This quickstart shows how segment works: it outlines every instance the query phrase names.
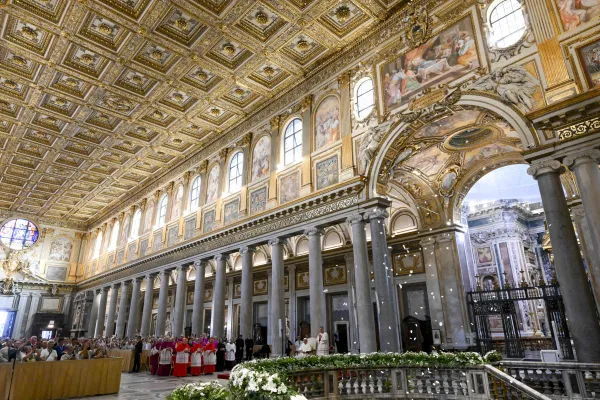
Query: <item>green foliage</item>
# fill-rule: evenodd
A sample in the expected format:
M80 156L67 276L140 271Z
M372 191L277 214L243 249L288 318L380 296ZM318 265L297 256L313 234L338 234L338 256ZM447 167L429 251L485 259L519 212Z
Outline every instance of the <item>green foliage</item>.
M169 395L167 396L167 400L227 400L229 397L229 390L216 381L211 382L202 382L184 385L177 388Z
M491 363L498 362L502 360L502 358L501 354L494 350L493 350L489 352L484 356L485 363Z

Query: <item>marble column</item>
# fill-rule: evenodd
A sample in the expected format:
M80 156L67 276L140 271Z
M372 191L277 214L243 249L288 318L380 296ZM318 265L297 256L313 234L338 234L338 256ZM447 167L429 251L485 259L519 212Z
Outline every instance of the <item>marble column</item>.
M121 296L119 304L119 309L117 317L116 334L117 338L123 338L125 333L125 328L126 314L129 292L129 288L132 281L124 281L121 285Z
M364 353L377 352L376 330L372 301L371 300L371 289L368 254L366 231L366 222L361 214L355 214L346 220L351 225L352 235L354 262L354 275L355 285L354 290L357 316L357 320L359 344L359 352Z
M387 255L388 250L385 223L385 219L389 216L386 210L380 207L376 207L368 213L371 235L372 255L375 284L375 290L378 312L380 347L381 352L400 352L400 339L398 317L395 311L394 298L394 287L392 262Z
M595 296L597 310L600 310L600 271L600 259L597 244L595 243L583 205L579 205L571 208L571 210L584 261L586 264L589 272L588 277L592 286L592 289ZM538 255L540 259L542 258Z
M311 337L317 337L319 334L319 328L323 327L327 330L326 323L325 296L323 289L323 276L322 267L323 265L321 240L324 233L323 229L314 227L306 229L304 233L308 236L309 246L309 280L310 284L309 293L309 298Z
M267 343L270 344L272 343L272 333L271 326L273 318L272 317L272 297L271 299L272 293L272 271L270 268L267 272L267 309L268 313L267 318Z
M98 316L97 321L94 332L94 337L99 337L103 336L105 325L106 316L107 298L109 287L105 287L100 290L100 298L98 308Z
M159 295L156 327L155 336L161 336L165 335L166 323L166 316L168 304L168 290L170 274L170 270L165 270L160 272L160 282Z
M239 250L242 257L241 300L240 313L240 333L244 338L244 339L252 336L253 303L253 258L255 250L253 247L243 247Z
M272 267L271 314L271 333L272 357L280 357L285 354L282 348L284 342L285 330L285 318L284 279L284 248L283 250L284 239L276 238L270 240L269 244L271 248Z
M234 325L233 327L234 319L234 309L233 302L234 284L234 280L232 277L227 279L226 294L227 292L227 317L226 324L227 328L226 332L226 336L228 339L234 337Z
M117 305L117 301L118 291L120 284L116 283L111 285L110 290L110 298L108 304L108 310L106 322L105 337L112 337L114 333L115 329L115 321Z
M177 283L175 299L175 306L173 311L174 315L173 321L174 321L172 332L174 337L179 337L183 332L184 327L183 326L184 322L186 297L186 279L188 267L186 264L181 266L177 267Z
M296 274L296 265L289 265L287 268L288 273L289 301L289 309L288 318L290 325L290 335L289 340L294 344L296 340L297 330L297 310L296 287L296 282L295 278Z
M35 315L37 312L40 305L41 298L41 294L37 293L33 293L30 305L28 312L26 328L25 333L25 337L30 337L32 334L34 319Z
M600 263L598 262L600 258L600 207L597 205L600 198L600 170L597 165L600 160L600 150L596 149L590 149L566 157L563 161L575 174L580 194L587 223L585 231L591 239L586 241L591 242L587 247L593 251L588 256L588 268L595 292L596 302L599 313L600 311Z
M564 170L559 161L552 160L535 163L528 169L528 173L536 179L539 187L553 250L556 272L560 285L571 335L574 343L579 362L593 363L600 362L600 346L589 344L600 343L600 326L598 322L594 298L589 286L578 243L560 179L560 175Z
M23 292L19 297L18 308L15 322L12 334L12 339L20 339L24 337L24 330L25 326L24 321L26 321L29 304L31 300L31 296Z
M217 337L220 341L223 337L224 333L225 316L224 315L226 282L225 280L227 260L227 255L223 254L215 256L216 264L216 271L213 292L212 308L211 329L211 336Z
M440 329L441 333L441 338L444 348L448 347L446 344L448 336L447 329L448 324L445 323L441 292L442 279L438 272L438 264L435 252L435 247L436 239L432 237L421 239L420 244L422 248L423 259L425 271L425 279L428 296L428 301L432 327L434 329ZM442 325L438 324L442 321Z
M90 317L88 323L86 334L87 337L93 336L95 333L95 329L97 322L98 318L99 294L95 289L93 292L93 298L92 307L90 313Z
M350 353L359 354L357 313L356 309L355 292L354 261L353 253L344 254L345 266L347 273L347 300L349 314L348 343L348 349Z
M199 260L194 263L196 275L195 274L194 295L194 299L192 315L192 334L199 336L201 336L203 332L204 322L204 303L205 281L205 269L207 261Z
M134 338L136 334L136 328L138 324L139 316L139 309L141 290L141 285L142 277L137 277L133 279L132 290L126 333L126 337L130 338Z
M145 336L149 335L151 322L153 302L154 280L155 274L149 274L145 276L146 282L146 287L144 295L144 300L141 326L140 333L141 336Z

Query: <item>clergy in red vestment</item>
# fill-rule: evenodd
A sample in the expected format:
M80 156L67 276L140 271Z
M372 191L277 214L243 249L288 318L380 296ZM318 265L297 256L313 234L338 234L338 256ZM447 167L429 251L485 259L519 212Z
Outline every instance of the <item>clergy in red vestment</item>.
M191 349L191 365L190 372L192 376L198 376L202 374L202 356L204 349L202 345L198 342L195 342Z
M188 339L184 338L182 342L178 343L176 347L176 358L173 372L173 376L182 377L187 376L187 369L190 363L190 347L188 344Z
M205 347L204 354L203 352L204 359L203 357L204 363L204 374L211 374L215 372L216 360L216 353L217 347L215 343L214 338L210 337L208 344Z

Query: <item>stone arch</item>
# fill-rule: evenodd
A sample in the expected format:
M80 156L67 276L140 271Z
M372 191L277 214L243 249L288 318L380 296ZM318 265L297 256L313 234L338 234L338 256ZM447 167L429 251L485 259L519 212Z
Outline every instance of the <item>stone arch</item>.
M331 227L327 228L323 237L323 250L327 250L332 249L343 246L345 242L343 233L339 232L338 227Z
M308 254L309 249L308 238L304 235L302 235L297 238L295 246L295 255L297 256L305 254Z
M445 112L451 112L462 109L474 108L484 110L500 118L513 128L518 136L522 150L533 147L541 143L533 127L517 107L503 103L497 96L485 93L471 92L462 94L456 103L445 108L429 114L425 113L415 118L409 114L395 114L388 117L388 121L380 124L381 129L385 130L375 152L374 161L369 164L364 172L368 179L367 192L367 197L382 195L378 192L377 183L381 174L385 174L392 165L393 160L390 160L390 149L398 151L410 145L405 139L418 128L422 127L430 121L435 120L438 115Z

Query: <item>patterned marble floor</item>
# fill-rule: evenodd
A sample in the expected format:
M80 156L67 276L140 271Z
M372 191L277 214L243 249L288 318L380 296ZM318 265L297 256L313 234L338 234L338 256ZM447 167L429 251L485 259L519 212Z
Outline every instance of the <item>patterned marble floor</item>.
M165 399L170 392L179 385L201 381L208 381L217 380L224 385L228 384L228 380L218 380L216 374L212 375L195 377L189 376L180 378L172 377L159 377L150 375L145 372L138 373L122 373L121 378L120 390L119 394L96 396L75 399L78 400L110 400L114 399L125 400L134 400Z

